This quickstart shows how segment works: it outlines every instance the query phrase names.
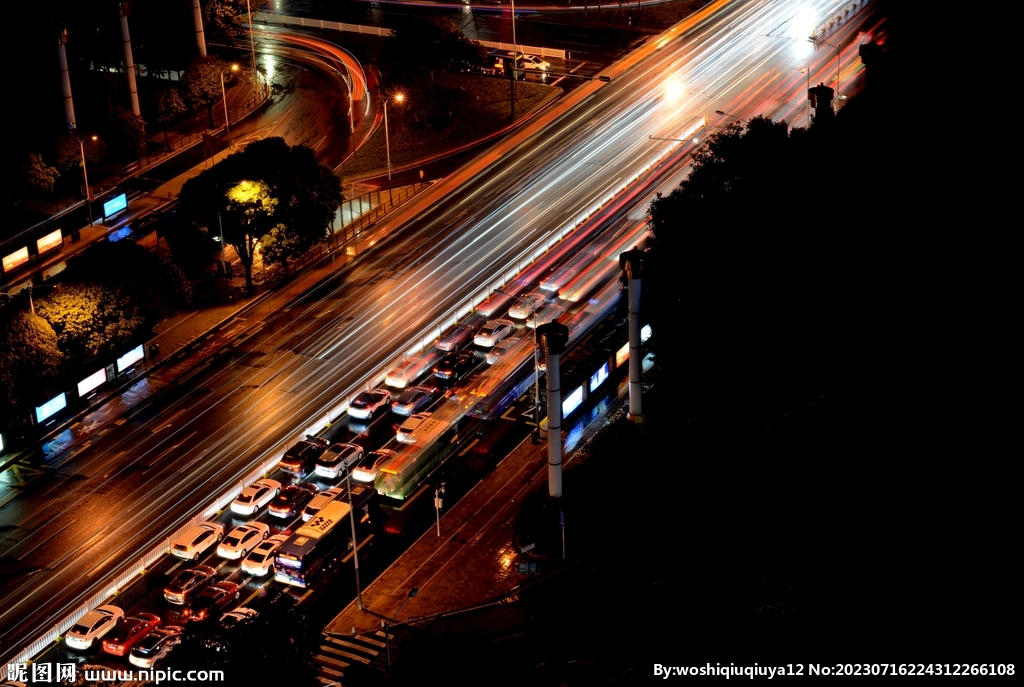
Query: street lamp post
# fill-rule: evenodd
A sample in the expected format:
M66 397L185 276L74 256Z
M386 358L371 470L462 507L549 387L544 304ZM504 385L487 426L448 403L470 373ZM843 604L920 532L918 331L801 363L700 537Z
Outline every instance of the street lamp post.
M416 596L419 590L419 587L414 587L408 592L408 596L402 603L390 620L384 624L384 631L386 643L386 649L387 663L389 668L391 667L389 633L389 629L397 616L409 600Z
M539 374L539 348L537 334L537 327L534 327L534 349L533 353L534 365L534 375L535 379L534 390L535 401L534 406L534 414L535 428L531 438L536 443L540 437L540 411ZM520 303L524 298L507 293L499 289L496 293L511 297ZM533 316L536 317L536 311Z
M363 606L361 596L361 592L359 568L358 553L358 544L356 534L354 512L352 505L351 481L350 470L346 468L346 482L349 499L351 532L353 545L353 555L355 576L357 595L357 602L359 610L363 610Z
M79 143L82 162L83 175L85 188L85 193L87 204L88 219L89 226L93 226L93 218L91 208L91 193L87 173L86 159L84 149L84 144L83 140L77 136L74 136ZM89 140L96 141L99 137L92 135Z
M806 88L807 98L806 113L807 127L810 127L811 122L810 109L810 98L809 94L810 88L810 65L800 69L800 73L806 73L806 77L807 83Z
M721 116L733 117L738 120L749 124L749 120L720 110L716 110L715 113Z
M441 482L439 487L435 488L435 496L434 503L436 512L437 532L437 536L440 537L440 527L439 523L440 517L440 511L443 505L443 501L440 496L445 493L445 482Z
M258 74L255 53L252 20L252 16L250 4L250 0L246 0L247 13L249 26L251 54L251 67L254 80L258 80L259 75Z
M837 46L826 41L820 40L812 40L812 42L824 44L835 49L837 53L837 69L836 92L836 101L841 100L845 98L840 93L841 57L841 49Z
M229 119L228 108L226 98L226 92L224 78L224 70L220 70L220 82L222 93L223 105L225 116L225 124L227 136L228 148L231 148L230 124ZM230 66L232 72L239 70L238 64L234 64Z
M383 98L384 110L384 117L386 145L387 168L389 191L389 201L393 207L392 184L392 168L390 155L389 132L387 109L389 98ZM394 101L400 103L404 101L404 93L399 93L393 96Z

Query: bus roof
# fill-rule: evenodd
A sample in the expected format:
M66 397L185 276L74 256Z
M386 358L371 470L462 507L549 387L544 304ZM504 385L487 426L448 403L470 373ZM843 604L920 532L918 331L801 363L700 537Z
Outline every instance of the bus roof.
M329 532L339 523L349 516L349 504L335 500L330 502L321 509L315 516L296 531L292 538L305 537L318 540Z

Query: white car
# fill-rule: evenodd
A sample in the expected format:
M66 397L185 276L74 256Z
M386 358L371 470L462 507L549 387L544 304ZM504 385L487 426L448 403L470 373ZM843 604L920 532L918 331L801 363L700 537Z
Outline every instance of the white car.
M435 347L440 350L448 352L456 350L460 348L471 340L473 332L472 327L467 324L461 324L453 327L435 341Z
M243 558L260 542L268 538L271 530L267 524L259 522L252 522L236 527L226 536L217 548L217 555L232 560Z
M345 492L344 488L336 487L321 491L309 502L302 512L302 519L304 522L308 521L320 511L319 510Z
M379 409L389 407L392 400L390 391L382 389L372 389L374 390L365 391L356 396L350 404L347 410L348 415L356 419L363 420L371 419Z
M361 459L364 453L363 448L355 444L347 443L336 443L321 455L317 462L315 469L316 475L330 479L336 479Z
M415 439L413 438L413 434L417 428L429 419L432 413L420 413L410 416L398 429L396 435L397 442L406 443L415 443Z
M288 540L288 535L278 534L270 537L256 546L242 562L241 568L244 573L261 577L271 572L274 566L274 554L279 547Z
M388 449L379 449L368 454L359 462L351 474L352 479L357 481L370 483L374 482L381 467L397 455L396 451Z
M78 621L65 636L65 642L70 649L85 650L90 648L96 640L100 639L116 626L117 622L124 617L123 611L116 606L106 605L97 608L89 612Z
M209 522L191 528L178 537L172 544L170 550L171 555L188 560L198 560L200 555L223 538L224 532L224 527L221 523Z
M246 607L239 607L229 612L225 613L221 616L221 624L233 624L245 620L257 617L260 614L254 609Z
M231 504L231 510L240 515L253 515L275 498L280 493L281 487L280 482L268 479L261 479L245 488L242 492Z
M483 347L492 347L500 341L515 332L515 327L514 323L508 320L499 319L497 320L491 320L484 324L477 332L474 338L474 344Z
M425 373L430 368L430 361L423 358L408 358L398 366L392 370L388 372L385 378L385 384L392 387L403 389Z
M522 69L531 70L549 71L551 67L550 63L537 56L525 54L520 57Z
M526 319L546 303L546 298L544 294L536 293L531 293L521 298L508 312L509 317L517 319Z

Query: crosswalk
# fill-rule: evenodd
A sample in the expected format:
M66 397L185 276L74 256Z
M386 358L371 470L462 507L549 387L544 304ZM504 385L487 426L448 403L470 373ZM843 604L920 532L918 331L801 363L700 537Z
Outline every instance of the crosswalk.
M378 630L372 634L350 635L323 635L323 640L315 660L319 668L319 679L323 685L343 685L344 671L354 664L361 664L369 668L384 671L387 667L387 646L383 630ZM395 634L392 629L387 637L392 661L396 658Z

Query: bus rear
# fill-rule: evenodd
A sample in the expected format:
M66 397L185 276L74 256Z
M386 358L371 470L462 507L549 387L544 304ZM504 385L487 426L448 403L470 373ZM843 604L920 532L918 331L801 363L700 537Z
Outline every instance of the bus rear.
M275 557L275 581L303 588L307 588L332 560L334 554L342 543L347 544L347 528L343 527L345 519L349 517L349 505L343 502L333 501L324 506L312 519L297 530L277 551Z

